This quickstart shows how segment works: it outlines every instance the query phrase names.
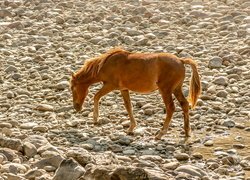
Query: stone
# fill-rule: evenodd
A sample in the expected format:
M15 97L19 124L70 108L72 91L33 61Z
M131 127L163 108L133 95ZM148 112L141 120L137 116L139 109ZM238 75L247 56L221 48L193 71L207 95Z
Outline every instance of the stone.
M12 36L11 35L6 33L7 34L3 34L2 37L4 39L12 39Z
M208 140L203 144L206 146L213 146L214 143L213 140Z
M48 140L44 137L39 135L31 135L29 136L22 141L25 142L29 142L34 145L36 145L34 146L38 149L41 147L49 144Z
M6 156L4 154L0 153L0 164L3 164L3 162L8 160Z
M24 154L28 157L30 158L31 157L35 156L37 154L37 150L36 146L29 142L24 142L23 146Z
M24 123L20 125L20 128L23 129L31 129L38 125L37 123L33 122L26 122L28 123Z
M56 171L54 177L53 176L52 180L76 180L82 176L85 172L85 169L73 159L71 158L69 159L65 159L61 162L59 167Z
M228 83L228 79L225 77L219 77L215 78L213 82L214 84L226 86Z
M12 76L13 79L18 81L19 80L22 78L22 75L18 73L14 73Z
M12 139L4 137L0 137L0 146L3 147L13 149L11 150L21 151L23 150L22 143L20 139L13 139L12 137Z
M118 142L119 144L128 146L132 141L130 137L126 136L123 136L119 138Z
M224 120L222 120L221 125L231 128L235 126L235 121L228 119Z
M11 17L12 17L12 14L9 10L5 9L0 9L0 18Z
M17 152L11 149L5 148L0 148L0 154L3 158L3 160L12 161L16 158L18 157L17 154Z
M214 57L209 60L209 62L208 67L212 69L215 68L221 68L222 66L222 62L223 62L222 58L221 58L217 56Z
M48 131L48 127L47 127L43 125L37 125L39 126L34 126L32 130L34 131L38 131L44 133Z
M133 155L137 152L133 149L126 149L125 151L124 149L122 153L125 155Z
M171 162L169 163L163 164L163 168L165 169L174 170L181 164L178 162Z
M67 150L66 155L69 159L70 157L75 159L78 163L84 167L87 164L93 162L93 159L91 155L86 149L75 147L71 147L71 148Z
M38 105L33 109L38 110L43 112L50 111L54 111L54 107L50 105L46 104L40 104Z
M27 179L35 179L42 176L42 175L46 173L46 171L42 169L32 169L28 171L27 171L25 175L23 176Z
M1 122L0 124L0 128L12 128L12 124L10 123L5 122Z
M4 70L6 73L17 72L18 70L15 66L11 65L9 66Z
M216 96L226 98L228 94L228 92L224 90L221 90L217 92L216 95Z
M192 176L196 176L200 178L205 177L203 176L207 176L207 173L199 168L195 166L189 165L181 165L183 166L179 166L176 170L175 168L175 172L183 172L191 175Z
M60 164L63 160L63 157L61 155L57 155L52 157L46 158L42 158L44 159L39 160L32 164L32 167L35 168L35 167L39 169L44 169L45 166L52 166L56 168L58 168Z
M119 167L112 165L100 166L92 165L92 166L86 169L86 173L84 174L84 178L87 179L91 179L96 180L101 179L105 180L118 179L128 180L132 179L137 180L146 179L150 179L150 173L148 173L145 169L137 167L129 166L117 166ZM157 179L162 180L164 179L156 178L157 177L151 179Z
M20 173L24 173L28 170L27 169L24 165L17 163L9 162L3 165L2 166L2 172L9 172L15 174Z
M56 84L56 89L59 90L63 90L67 88L69 88L69 82L67 81L62 81Z
M189 155L185 153L177 153L173 156L179 161L185 161L189 159Z

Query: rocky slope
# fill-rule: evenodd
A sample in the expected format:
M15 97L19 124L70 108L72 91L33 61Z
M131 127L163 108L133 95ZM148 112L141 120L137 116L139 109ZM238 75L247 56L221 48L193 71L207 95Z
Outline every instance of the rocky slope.
M141 0L88 0L84 1L76 0L67 1L53 0L2 0L0 4L0 124L1 131L0 144L0 179L98 179L241 179L250 179L250 172L250 103L250 57L249 39L250 29L249 2L245 0L173 0L167 1ZM168 134L160 141L155 141L154 136L161 126L165 115L164 105L158 92L147 95L130 93L138 125L134 136L127 136L125 132L129 122L120 94L115 91L102 98L100 110L102 126L94 126L92 120L93 96L102 84L92 86L82 112L77 114L73 109L71 93L69 89L69 80L71 72L80 68L86 59L98 55L115 46L121 46L128 50L146 52L170 52L182 57L191 57L197 61L202 81L203 91L196 109L190 112L193 136L185 143L183 136L183 121L181 109L178 104ZM187 94L189 84L190 70L187 66L187 76L183 92Z

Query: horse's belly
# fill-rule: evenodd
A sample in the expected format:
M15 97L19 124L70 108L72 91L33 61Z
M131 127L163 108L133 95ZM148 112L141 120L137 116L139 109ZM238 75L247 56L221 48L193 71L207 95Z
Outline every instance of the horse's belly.
M121 83L120 86L120 88L121 90L126 89L136 92L141 93L149 93L154 91L158 89L158 87L156 83L157 82L138 82L134 81L134 82L125 83Z

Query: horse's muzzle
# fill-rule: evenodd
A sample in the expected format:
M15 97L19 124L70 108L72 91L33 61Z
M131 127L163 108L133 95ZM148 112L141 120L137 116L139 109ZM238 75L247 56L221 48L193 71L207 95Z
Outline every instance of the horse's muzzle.
M77 112L81 111L82 107L80 104L76 103L74 103L74 108Z

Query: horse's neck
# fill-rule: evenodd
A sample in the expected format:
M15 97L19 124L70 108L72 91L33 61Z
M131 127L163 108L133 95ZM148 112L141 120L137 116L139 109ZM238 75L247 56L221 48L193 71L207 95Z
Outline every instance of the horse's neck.
M80 77L79 82L91 85L95 83L99 82L98 77L93 77L89 74L81 74Z

